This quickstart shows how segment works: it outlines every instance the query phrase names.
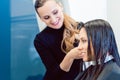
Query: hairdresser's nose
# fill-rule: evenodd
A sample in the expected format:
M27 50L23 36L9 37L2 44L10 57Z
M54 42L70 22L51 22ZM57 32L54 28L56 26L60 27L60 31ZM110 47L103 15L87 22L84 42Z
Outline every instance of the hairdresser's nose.
M53 16L51 16L51 23L55 23L56 22L56 18L53 14Z

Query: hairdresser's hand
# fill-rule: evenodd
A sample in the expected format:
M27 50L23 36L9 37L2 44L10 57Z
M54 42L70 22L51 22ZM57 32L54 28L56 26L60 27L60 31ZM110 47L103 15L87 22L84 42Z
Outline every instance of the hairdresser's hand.
M81 59L82 57L81 52L80 54L80 49L78 47L74 47L76 48L71 49L66 55L63 60L60 64L60 68L65 71L68 72L70 69L72 64L75 59Z
M68 56L73 59L81 59L82 57L82 55L80 49L77 47L76 47L72 49L67 53L67 57Z
M70 69L72 64L75 59L81 59L82 57L82 55L80 51L79 47L74 47L76 48L71 49L66 55L63 60L60 64L60 68L65 71L68 72Z

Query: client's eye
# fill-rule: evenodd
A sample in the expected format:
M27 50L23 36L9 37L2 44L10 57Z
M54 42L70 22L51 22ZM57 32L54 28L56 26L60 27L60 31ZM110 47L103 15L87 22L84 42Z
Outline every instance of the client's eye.
M77 39L76 38L73 44L74 47L77 47L79 44L79 40Z

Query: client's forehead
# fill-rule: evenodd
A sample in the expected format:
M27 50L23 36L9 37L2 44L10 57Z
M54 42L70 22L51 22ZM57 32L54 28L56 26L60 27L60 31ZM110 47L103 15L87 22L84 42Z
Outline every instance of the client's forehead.
M78 39L82 38L87 38L87 34L85 28L81 28L78 34L75 35L76 39L80 40Z

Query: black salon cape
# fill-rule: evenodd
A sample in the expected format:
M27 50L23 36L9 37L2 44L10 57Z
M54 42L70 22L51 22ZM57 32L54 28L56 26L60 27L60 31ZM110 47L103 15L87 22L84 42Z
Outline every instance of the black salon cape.
M107 62L104 67L102 71L98 77L97 80L120 80L120 67L113 61L115 60L111 60ZM89 80L89 77L88 77L91 73L92 75L92 71L96 69L94 69L95 67L96 66L91 66L86 70L91 70L91 72L90 74L86 74L88 75L82 80ZM81 75L82 77L84 73L85 74L86 69L84 72L80 72L76 78L74 79L77 80L81 80Z
M66 54L62 52L61 47L61 43L63 36L64 26L61 27L63 28L58 29L54 29L47 27L41 32L37 34L34 40L34 44L36 49L40 56L46 68L46 72L44 78L44 80L74 80L74 79L78 74L80 70L80 64L81 60L74 60L74 63L73 63L71 68L69 72L66 72L60 69L60 66L59 66Z

